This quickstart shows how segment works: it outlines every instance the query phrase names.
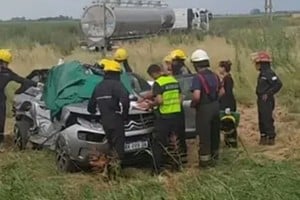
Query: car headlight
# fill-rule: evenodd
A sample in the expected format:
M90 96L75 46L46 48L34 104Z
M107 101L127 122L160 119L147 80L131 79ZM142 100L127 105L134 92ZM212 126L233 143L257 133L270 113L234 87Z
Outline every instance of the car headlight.
M28 112L32 107L32 103L27 101L23 103L20 108L20 111Z

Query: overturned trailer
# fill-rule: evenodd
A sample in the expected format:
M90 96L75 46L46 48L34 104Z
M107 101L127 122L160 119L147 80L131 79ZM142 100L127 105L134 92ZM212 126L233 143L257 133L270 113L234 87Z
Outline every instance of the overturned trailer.
M203 30L208 30L210 17L209 12L205 9L173 9L168 7L168 5L158 1L153 2L133 1L125 3L108 1L95 3L85 8L81 20L81 27L86 39L86 45L89 47L94 47L98 50L111 46L111 42L115 40L121 40L138 39L147 36L155 35L164 32L188 30L194 29Z
M122 40L140 38L146 35L151 35L156 34L165 29L169 29L173 27L175 20L175 18L173 10L164 6L141 6L135 5L127 6L119 4L98 3L86 8L81 20L81 24L82 30L88 41L88 45L106 46L105 41L112 40Z

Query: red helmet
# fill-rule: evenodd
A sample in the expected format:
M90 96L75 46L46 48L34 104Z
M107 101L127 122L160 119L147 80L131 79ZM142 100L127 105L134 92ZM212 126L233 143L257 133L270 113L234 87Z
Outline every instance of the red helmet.
M272 58L270 54L268 52L262 51L261 52L257 52L253 54L253 58L252 58L255 63L264 62L272 62Z

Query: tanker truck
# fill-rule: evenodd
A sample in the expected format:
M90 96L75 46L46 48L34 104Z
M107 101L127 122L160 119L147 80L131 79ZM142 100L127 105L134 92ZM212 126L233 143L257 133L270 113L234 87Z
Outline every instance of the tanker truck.
M106 48L109 50L112 45L113 41L120 40L125 40L138 39L163 33L169 32L195 29L204 30L208 30L209 26L209 15L207 10L199 9L173 9L160 1L149 1L145 2L141 1L136 1L124 2L118 1L114 2L106 0L104 1L95 3L85 8L81 20L81 26L85 39L85 43L89 49L97 50L98 51Z

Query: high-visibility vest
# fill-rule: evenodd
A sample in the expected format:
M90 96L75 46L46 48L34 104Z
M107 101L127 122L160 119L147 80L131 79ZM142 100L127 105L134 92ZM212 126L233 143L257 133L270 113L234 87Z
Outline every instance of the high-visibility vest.
M180 90L180 87L178 82L174 77L170 76L161 76L161 77L156 80L156 81L158 84L163 90L162 99L163 97L163 104L159 106L159 110L161 114L170 114L177 113L181 112Z

